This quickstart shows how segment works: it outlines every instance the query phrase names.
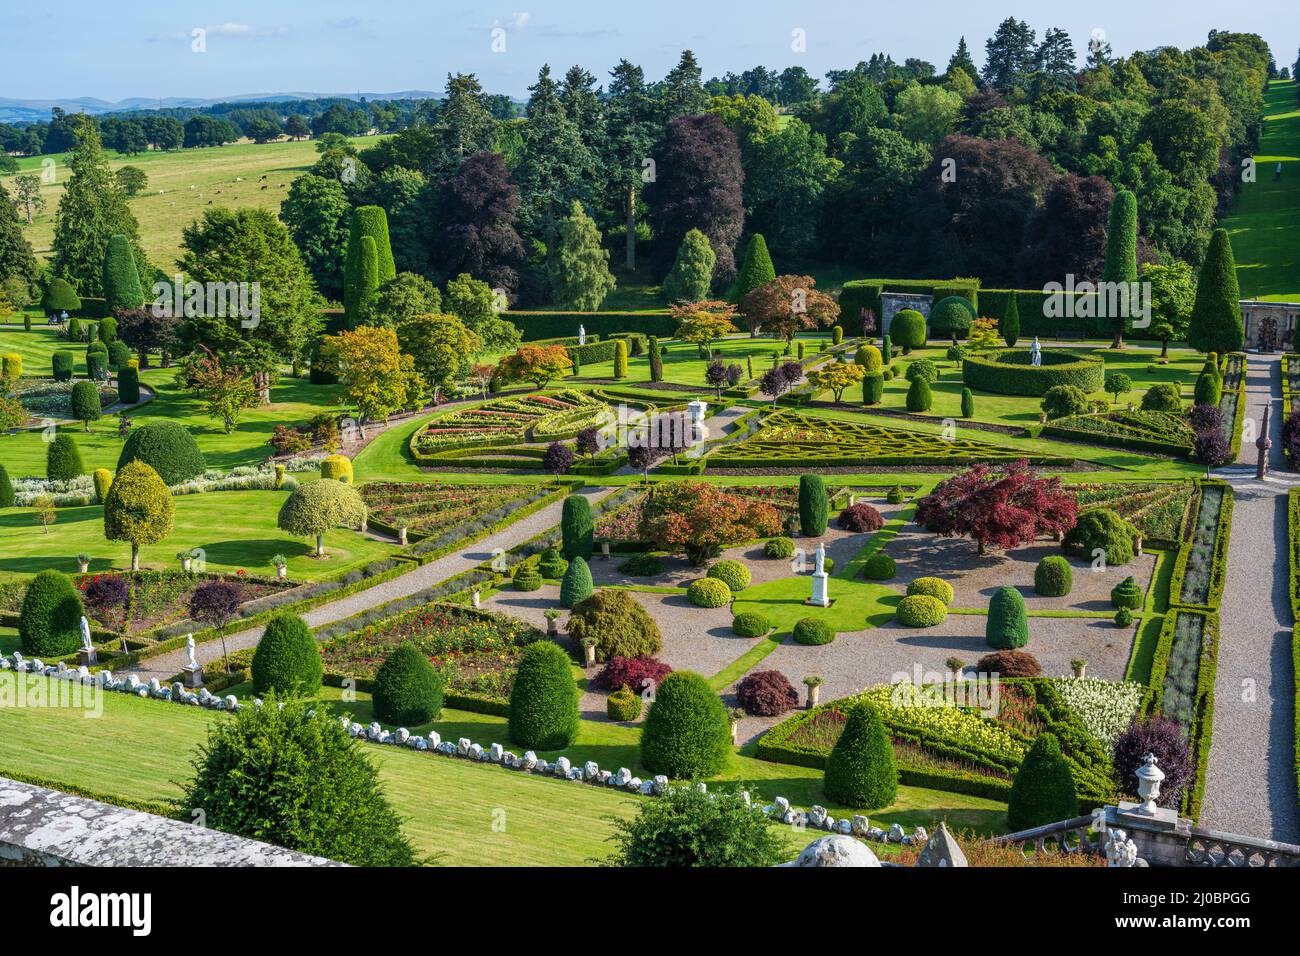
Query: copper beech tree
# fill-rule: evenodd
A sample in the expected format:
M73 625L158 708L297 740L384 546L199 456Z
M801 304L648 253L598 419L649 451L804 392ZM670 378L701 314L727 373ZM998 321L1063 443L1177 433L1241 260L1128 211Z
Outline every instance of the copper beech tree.
M782 528L779 514L772 505L757 501L752 497L731 493L713 484L684 481L657 487L643 510L639 532L642 539L653 543L656 548L672 552L683 552L694 565L703 566L727 544L780 534Z
M930 531L943 537L964 536L974 539L982 556L989 548L1008 549L1033 542L1037 536L1062 534L1074 526L1077 512L1075 497L1062 489L1059 477L1040 478L1030 469L1026 459L1011 462L1000 472L984 462L942 482L917 504L916 521Z
M816 281L812 276L783 275L746 294L741 307L751 331L765 329L789 342L799 331L830 327L839 319L839 304L829 295L815 289Z

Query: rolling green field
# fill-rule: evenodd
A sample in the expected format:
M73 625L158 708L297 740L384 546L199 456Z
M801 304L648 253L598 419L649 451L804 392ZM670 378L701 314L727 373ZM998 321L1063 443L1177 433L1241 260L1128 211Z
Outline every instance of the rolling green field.
M1236 207L1221 223L1230 233L1242 297L1292 301L1300 300L1300 252L1295 237L1300 227L1300 104L1296 100L1297 84L1293 81L1272 81L1267 92L1264 129L1256 159L1256 182L1243 184ZM1282 169L1280 179L1274 179L1278 162Z

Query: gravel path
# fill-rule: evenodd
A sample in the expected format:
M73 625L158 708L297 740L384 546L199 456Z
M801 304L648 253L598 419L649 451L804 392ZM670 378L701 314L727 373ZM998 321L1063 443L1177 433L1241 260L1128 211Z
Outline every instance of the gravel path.
M1257 449L1244 441L1237 468L1228 467L1220 474L1233 483L1235 501L1226 581L1220 611L1220 642L1216 675L1214 725L1201 824L1209 828L1293 843L1300 842L1300 830L1293 748L1294 706L1290 645L1292 621L1288 595L1289 555L1286 490L1295 476L1282 474L1279 481L1255 482L1253 470L1240 467L1255 462ZM1247 415L1259 421L1264 403L1272 403L1270 469L1283 470L1279 357L1251 354L1248 359Z
M558 501L459 551L450 553L408 573L357 593L312 609L301 616L314 628L343 619L384 603L419 592L453 576L472 569L491 557L497 549L506 550L557 525L560 520L563 502ZM146 680L153 675L163 680L179 672L185 661L184 648L140 662L137 667L125 669L123 673L134 673ZM226 646L229 652L256 647L264 629L259 626L226 637ZM196 659L205 665L222 659L222 643L219 639L196 645ZM581 493L593 503L610 492L610 487L585 488Z

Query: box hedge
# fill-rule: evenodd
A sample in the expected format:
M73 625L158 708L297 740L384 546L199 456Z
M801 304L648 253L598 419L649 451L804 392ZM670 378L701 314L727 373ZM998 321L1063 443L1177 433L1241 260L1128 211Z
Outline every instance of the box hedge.
M968 355L962 362L963 382L968 387L1004 395L1042 396L1053 386L1072 385L1089 394L1102 390L1106 365L1099 356L1057 349L1044 349L1040 352L1042 364L1035 368L1031 363L1031 351L1025 348L991 350L979 355Z

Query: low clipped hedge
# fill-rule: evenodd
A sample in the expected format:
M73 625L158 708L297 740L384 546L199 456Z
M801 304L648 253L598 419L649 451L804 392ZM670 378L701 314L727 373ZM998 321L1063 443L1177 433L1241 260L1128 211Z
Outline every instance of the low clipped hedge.
M444 680L425 655L413 643L403 643L393 650L379 667L372 684L373 705L376 716L389 723L405 726L417 726L435 719L442 713Z
M308 624L296 614L282 613L273 617L268 623L253 655L251 666L254 693L262 695L272 692L305 696L314 695L322 685L323 667L318 645Z
M732 597L732 591L724 581L713 577L706 577L691 582L687 589L687 598L693 605L703 608L720 608L729 604Z
M1075 386L1089 394L1102 389L1105 372L1104 361L1098 356L1057 349L1041 350L1042 366L1032 367L1030 349L1024 348L995 350L978 355L969 355L962 361L963 381L966 386L998 394L1033 396L1042 396L1052 387L1063 385Z
M940 599L926 594L914 594L904 597L900 602L896 611L896 620L907 627L930 627L940 624L946 619L947 607Z
M793 639L798 643L811 646L828 644L835 639L835 631L829 623L819 618L805 617L796 622L792 632Z
M706 577L723 581L732 592L738 592L748 587L752 579L751 572L744 564L736 560L726 559L715 563L708 570Z
M928 595L941 601L946 607L951 605L954 599L954 592L951 584L937 577L922 577L914 580L907 586L907 595Z
M767 618L757 612L743 612L733 617L732 628L734 633L741 637L754 638L766 635L772 627Z

